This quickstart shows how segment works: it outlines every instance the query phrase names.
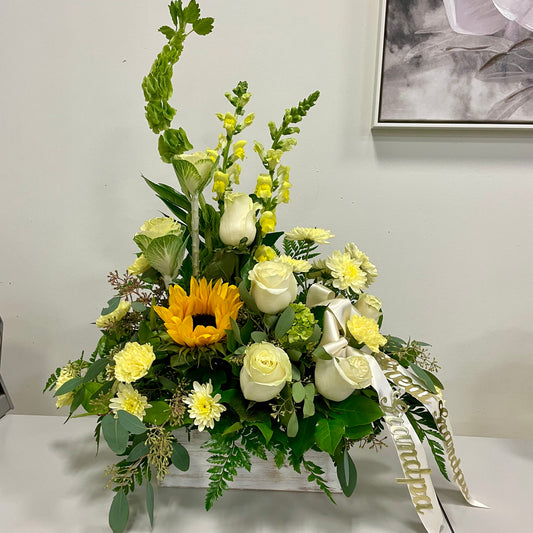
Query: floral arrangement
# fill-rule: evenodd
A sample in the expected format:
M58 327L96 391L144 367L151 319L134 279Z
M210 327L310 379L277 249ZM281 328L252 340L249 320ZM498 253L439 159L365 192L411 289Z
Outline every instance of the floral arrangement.
M167 103L172 93L172 73L188 34L208 35L213 27L213 18L202 18L195 0L184 6L180 0L169 3L172 25L159 28L167 41L143 82L148 124L159 137L158 148L163 161L172 165L181 190L145 179L168 209L168 215L145 221L133 238L138 249L137 258L124 275L112 271L108 279L116 293L95 321L102 334L93 354L69 362L50 377L44 390L53 390L59 407L69 407L69 416L96 415L96 443L103 437L119 461L108 469L109 486L115 493L109 512L109 525L115 533L124 531L128 521L128 494L143 484L148 515L153 521L154 497L152 477L161 482L172 465L181 471L189 469L188 439L177 436L176 429L210 433L204 446L211 453L206 504L208 510L241 468L251 469L251 457L274 460L278 467L287 462L332 498L323 470L305 456L310 449L320 450L334 462L342 491L349 497L356 487L356 467L348 451L354 445L378 448L383 445L382 430L389 429L400 460L415 508L430 532L441 518L421 441L426 440L444 477L452 472L465 497L469 498L446 419L436 361L428 354L427 344L380 333L383 318L381 300L367 292L379 273L367 256L352 242L322 258L318 249L335 236L326 229L297 227L286 232L276 231L276 209L290 200L290 168L280 161L296 144L297 125L317 102L318 91L285 111L279 124L269 122L270 147L254 142L253 149L264 167L251 194L237 191L248 143L239 136L255 119L244 111L251 96L246 82L240 82L226 97L232 110L217 115L222 127L216 147L194 152L183 128L170 127L176 111Z

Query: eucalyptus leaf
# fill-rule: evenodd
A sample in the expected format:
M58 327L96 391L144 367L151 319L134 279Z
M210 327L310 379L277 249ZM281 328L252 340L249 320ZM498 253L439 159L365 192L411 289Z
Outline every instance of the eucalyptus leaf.
M290 437L296 437L299 428L297 414L296 416L296 412L292 412L287 425L287 436Z
M105 315L109 314L115 310L118 306L121 300L121 296L116 296L107 301L108 306L107 307L102 309L101 314L101 315Z
M55 397L65 394L72 391L78 387L83 382L83 378L78 376L73 378L66 382L60 387L55 391L54 396Z
M101 424L103 435L111 450L118 455L121 455L126 449L129 438L129 434L112 414L107 414L102 420L102 424Z
M110 362L108 358L97 359L88 369L83 379L83 382L86 383L95 379L98 375L102 373L106 367Z
M146 311L147 307L143 304L140 302L136 301L131 304L131 309L134 311L142 313Z
M428 390L434 394L438 394L436 389L433 381L428 373L417 365L413 363L410 363L409 366L418 377L424 384Z
M151 401L151 408L146 409L146 413L144 417L144 422L148 424L162 425L169 419L171 412L170 406L166 402L157 400L155 401Z
M299 381L297 381L293 383L292 388L292 392L293 400L297 403L298 403L302 402L305 398L306 397L305 390L303 384Z
M182 471L188 471L190 464L190 458L188 453L184 446L177 442L173 442L173 449L171 457L172 464L177 468Z
M148 454L150 447L143 441L137 444L130 452L126 459L127 462L134 462Z
M124 410L118 410L117 414L118 416L118 421L121 426L130 433L135 435L139 435L145 433L148 429L137 417L128 412Z
M109 512L109 525L114 533L124 533L129 517L129 506L126 495L123 490L119 490L113 499Z
M275 338L279 340L287 333L292 326L294 322L295 318L295 312L292 306L288 306L282 313L279 318L277 322L275 327L274 334Z
M255 343L259 343L265 341L268 337L266 333L261 331L255 331L251 333L251 338Z
M311 397L311 399L306 396L304 400L303 408L303 412L304 418L308 418L314 416L315 412L314 400Z
M145 491L146 502L147 512L149 519L151 527L153 528L154 516L154 492L153 487L149 481L147 481Z

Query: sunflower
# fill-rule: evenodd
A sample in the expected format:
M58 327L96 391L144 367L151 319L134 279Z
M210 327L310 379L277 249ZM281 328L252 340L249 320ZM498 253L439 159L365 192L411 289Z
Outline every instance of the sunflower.
M198 282L195 278L191 278L189 295L180 287L176 285L169 287L169 307L155 306L154 310L163 320L170 337L178 344L191 347L210 345L220 341L226 337L226 329L231 329L230 318L236 319L240 308L243 304L239 297L239 293L236 286L225 283L220 279L213 285L204 278Z

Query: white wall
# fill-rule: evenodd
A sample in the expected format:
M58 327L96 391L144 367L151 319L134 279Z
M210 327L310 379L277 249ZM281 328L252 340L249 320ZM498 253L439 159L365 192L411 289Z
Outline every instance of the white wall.
M242 79L248 80L254 96L248 108L258 116L246 138L267 141L267 121L280 119L284 109L319 87L323 95L303 125L298 148L287 156L294 183L292 203L279 209L280 226L318 225L336 232L335 247L354 240L378 266L381 274L372 291L384 300L384 331L431 342L443 369L440 374L457 434L533 438L533 419L529 399L533 365L532 201L533 185L531 134L401 133L373 136L370 131L379 7L375 0L306 1L202 0L203 14L215 16L216 31L206 38L191 37L174 76L178 120L198 149L215 145L220 125L213 113L228 110L223 94ZM84 350L90 353L99 335L92 323L112 293L106 282L107 271L128 267L136 250L131 238L141 223L164 208L140 179L141 172L153 180L174 183L170 167L159 161L155 137L145 123L140 83L164 40L155 30L168 20L165 0L56 0L23 2L3 0L0 6L0 145L1 199L0 314L6 322L2 372L19 413L55 413L54 401L40 392L49 373ZM253 187L258 166L251 149L245 191Z

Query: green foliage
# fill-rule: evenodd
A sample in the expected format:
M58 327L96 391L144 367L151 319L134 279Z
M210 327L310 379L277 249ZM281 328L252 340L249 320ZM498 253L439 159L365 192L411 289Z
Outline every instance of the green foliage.
M129 517L129 506L125 492L123 490L119 490L113 499L109 513L109 524L113 532L114 533L124 533Z
M403 395L402 400L407 404L408 408L406 415L411 423L421 442L426 438L438 467L444 477L449 480L446 468L445 452L442 443L444 440L430 412L417 400L409 395Z
M334 461L336 466L337 476L342 490L346 497L350 497L355 489L357 482L357 470L348 450L345 448L335 456Z
M215 434L201 447L207 448L210 454L208 461L213 466L208 469L210 482L206 494L205 506L208 511L217 499L222 495L223 490L227 489L228 483L232 481L237 474L239 468L251 469L250 455L248 451L238 445L236 440L229 439Z

